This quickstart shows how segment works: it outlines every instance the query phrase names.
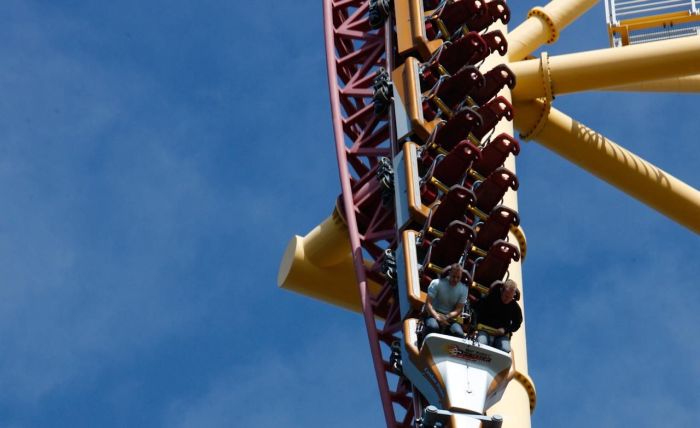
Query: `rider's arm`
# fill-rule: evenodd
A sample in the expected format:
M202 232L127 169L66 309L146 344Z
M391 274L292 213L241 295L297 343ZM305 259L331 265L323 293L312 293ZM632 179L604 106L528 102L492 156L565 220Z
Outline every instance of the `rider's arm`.
M428 294L426 301L426 308L429 315L434 318L439 320L442 314L438 314L438 313L434 308L432 304L432 296Z
M458 317L462 314L465 304L463 303L458 303L455 308L454 310L447 314L447 318L454 318Z
M427 311L430 316L439 320L442 314L438 314L438 312L434 309L432 301L435 297L436 299L439 282L437 279L430 282L427 292L426 307Z
M516 308L514 308L510 325L508 329L507 330L508 333L512 333L516 331L520 328L522 321L522 312L520 308L516 302Z

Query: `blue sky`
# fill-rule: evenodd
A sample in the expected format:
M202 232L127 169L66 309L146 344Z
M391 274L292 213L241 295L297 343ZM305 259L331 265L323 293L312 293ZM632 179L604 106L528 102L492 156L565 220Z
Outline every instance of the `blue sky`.
M324 55L321 2L132 1L5 1L0 20L0 275L0 427L120 427L329 426L382 426L383 422L361 317L276 288L276 275L282 251L293 234L305 234L331 212L339 187L331 130ZM524 273L530 372L538 389L539 403L532 420L535 427L693 426L700 417L700 340L693 332L700 319L695 307L700 301L699 237L533 143L525 143L519 160L520 210L529 248ZM592 93L559 97L554 105L697 188L700 184L696 96ZM563 33L559 43L546 49L553 54L608 46L601 4ZM512 2L513 24L521 21L534 2Z

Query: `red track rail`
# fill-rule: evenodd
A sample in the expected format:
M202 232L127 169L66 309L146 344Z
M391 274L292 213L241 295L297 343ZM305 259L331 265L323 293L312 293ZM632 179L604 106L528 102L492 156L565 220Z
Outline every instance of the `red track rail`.
M385 52L392 52L392 37L384 37L390 24L379 30L371 30L368 19L369 1L349 0L324 0L325 37L329 85L334 133L342 192L343 214L347 223L364 318L387 427L392 428L407 428L414 425L413 401L410 394L411 386L393 370L386 357L401 325L398 303L391 285L383 276L380 268L385 249L394 247L397 241L393 210L385 207L376 199L377 191L373 186L380 157L393 158L391 113L376 116L372 100L374 79L380 66L391 71L393 58ZM375 296L368 289L368 278L383 285ZM365 261L373 262L368 268Z

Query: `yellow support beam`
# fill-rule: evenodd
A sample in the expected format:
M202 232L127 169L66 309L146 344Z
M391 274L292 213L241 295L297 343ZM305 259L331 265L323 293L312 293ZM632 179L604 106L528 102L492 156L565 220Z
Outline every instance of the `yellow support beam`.
M508 64L516 76L517 85L512 92L513 100L523 100L546 97L548 89L552 95L564 94L661 79L692 75L700 73L700 36L680 38L618 48L609 48L577 53L549 57L545 55L538 59L522 61Z
M534 391L533 383L518 382L510 382L501 400L487 411L488 415L501 415L504 419L503 428L531 428L531 416ZM512 353L515 373L518 373L518 379L528 379L527 336L527 306L526 301L527 295L522 275L522 265L523 259L517 262L512 262L508 269L508 278L515 280L519 285L521 296L520 303L524 317L522 326L511 338ZM481 66L481 70L489 70L508 59L497 55L489 55ZM504 196L502 204L518 211L518 202L517 191L509 190ZM514 135L513 122L502 119L496 126L493 135L497 135L502 132ZM504 165L507 169L517 174L516 161L514 156L509 156ZM497 21L490 29L500 29L507 39L510 33L506 27ZM552 3L563 5L567 3L581 3L577 0L556 0ZM510 99L510 91L507 87L498 94ZM513 242L517 239L512 232L509 239ZM509 44L509 53L512 48Z
M285 251L279 269L277 281L279 287L338 306L356 312L361 312L359 293L357 286L353 261L350 251L348 229L336 208L331 216L304 237L296 235L290 241ZM379 288L378 284L368 281L369 289L376 294Z
M646 92L659 92L682 93L695 93L700 92L700 74L695 75L669 78L665 79L648 81L625 85L610 87L604 89L607 91Z
M557 40L561 31L596 4L599 0L554 0L543 7L535 7L528 14L528 18L520 25L508 33L506 37L508 42L508 57L510 61L518 61L525 58L545 43L550 44Z
M549 149L588 171L696 233L700 233L700 191L690 186L563 113L549 106L542 99L516 103L515 126L520 130L524 138L532 138Z

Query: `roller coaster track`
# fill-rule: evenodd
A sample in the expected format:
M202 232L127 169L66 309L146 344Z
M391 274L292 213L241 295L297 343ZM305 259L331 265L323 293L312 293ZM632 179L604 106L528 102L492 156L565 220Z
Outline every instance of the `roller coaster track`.
M397 339L396 333L401 329L400 313L391 284L380 273L385 250L396 246L396 232L392 210L377 202L375 181L380 157L393 157L390 114L376 115L372 101L374 80L379 68L392 69L391 58L385 54L391 51L391 37L385 37L385 29L371 30L369 22L369 1L346 0L338 1L324 0L324 15L328 76L334 133L342 191L342 207L353 207L342 211L348 228L365 323L387 427L410 427L414 418L410 395L410 387L403 378L397 376L385 355L389 346ZM371 293L368 288L368 277L383 285L378 293ZM407 410L399 421L396 415L394 403ZM368 265L364 264L366 259L372 262Z

